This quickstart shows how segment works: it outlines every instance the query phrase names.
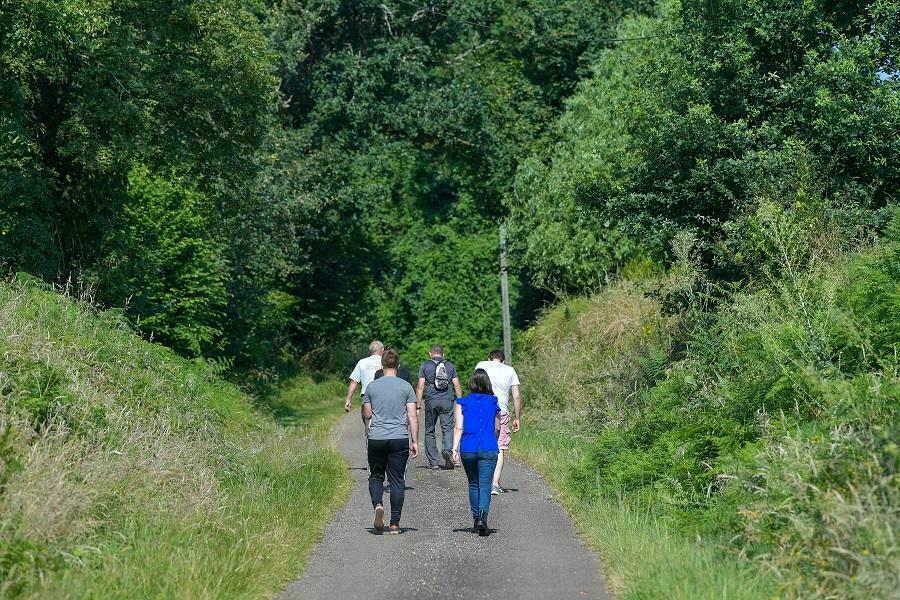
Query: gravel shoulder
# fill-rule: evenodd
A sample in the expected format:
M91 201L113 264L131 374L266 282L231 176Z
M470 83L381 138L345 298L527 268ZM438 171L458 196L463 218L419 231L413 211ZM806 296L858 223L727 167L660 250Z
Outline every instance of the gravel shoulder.
M449 471L429 471L420 441L420 456L410 462L407 477L407 489L400 535L376 535L372 529L373 514L368 494L363 428L356 410L340 419L334 430L335 440L348 465L355 484L348 500L326 527L323 539L312 554L305 572L278 597L284 599L364 598L370 600L418 598L483 599L608 598L597 557L579 540L569 518L552 497L552 492L536 473L514 460L507 461L502 483L510 492L493 497L489 522L493 534L487 538L472 534L465 475L460 468Z

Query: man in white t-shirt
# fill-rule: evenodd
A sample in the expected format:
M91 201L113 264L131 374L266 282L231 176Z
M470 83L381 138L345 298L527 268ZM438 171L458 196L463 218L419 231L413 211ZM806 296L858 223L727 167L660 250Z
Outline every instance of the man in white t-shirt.
M498 403L500 407L500 429L498 439L498 443L500 450L493 477L491 494L496 495L505 492L500 485L500 478L504 462L505 452L509 447L512 432L518 432L520 428L521 398L519 390L519 379L514 368L504 363L505 355L500 349L492 351L489 356L489 360L479 362L475 368L485 370L490 378L494 395L498 398ZM514 417L510 428L509 401L511 395L514 406Z
M370 356L359 360L349 376L349 381L348 390L344 406L345 411L349 412L352 406L352 398L358 386L360 387L361 399L361 408L365 400L365 396L368 385L374 380L376 372L382 368L382 356L384 353L384 345L379 340L373 340L369 346ZM368 431L368 423L361 411L361 418Z

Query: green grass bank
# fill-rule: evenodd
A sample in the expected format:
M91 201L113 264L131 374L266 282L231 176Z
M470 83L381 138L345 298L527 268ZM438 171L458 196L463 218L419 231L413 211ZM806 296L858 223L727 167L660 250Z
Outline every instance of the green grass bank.
M98 312L90 303L59 294L22 276L0 284L0 596L14 598L65 597L177 597L181 598L268 597L298 573L348 483L344 464L331 445L326 431L340 412L340 386L303 377L286 382L268 398L255 401L220 377L220 369L206 362L182 359L164 347L140 339L118 312Z
M527 409L523 430L514 440L513 452L539 469L558 492L586 539L600 551L613 589L620 598L895 598L900 585L900 451L900 212L872 243L850 249L839 249L793 225L787 212L773 216L761 239L771 248L758 280L727 288L706 281L687 251L673 270L615 281L591 297L571 299L548 311L521 339L525 351L518 361Z

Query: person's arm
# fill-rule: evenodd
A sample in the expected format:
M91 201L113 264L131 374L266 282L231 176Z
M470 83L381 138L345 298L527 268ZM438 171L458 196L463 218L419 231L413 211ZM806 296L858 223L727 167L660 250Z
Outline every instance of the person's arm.
M455 390L456 398L458 399L462 397L461 386L458 376L454 376L452 380L453 385Z
M371 404L365 401L362 406L363 416L367 421L371 420L373 414Z
M521 399L521 398L518 384L511 387L511 392L513 397L514 411L514 419L511 425L511 432L518 432L520 428Z
M352 399L358 384L358 382L350 377L349 382L347 395L346 397L344 407L345 412L349 412L352 406Z
M406 405L407 409L407 413L410 432L410 457L415 458L418 454L417 440L418 438L418 426L417 403L409 402Z
M422 406L422 400L424 391L425 383L425 378L420 376L417 383L416 391L417 409L421 410Z
M453 453L452 458L455 464L456 463L460 462L460 448L461 438L463 431L463 422L462 405L457 402L454 405L454 412L455 422L453 438Z

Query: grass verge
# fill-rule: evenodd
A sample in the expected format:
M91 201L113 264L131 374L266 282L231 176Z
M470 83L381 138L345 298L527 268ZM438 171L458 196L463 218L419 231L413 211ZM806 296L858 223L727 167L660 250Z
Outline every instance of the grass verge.
M622 498L615 500L603 497L587 500L580 498L569 476L588 450L590 440L580 439L577 430L535 429L532 418L514 438L511 447L512 454L537 470L556 492L556 497L570 514L577 529L588 544L600 554L611 593L622 600L636 600L666 598L675 600L704 598L757 600L777 597L775 584L759 571L739 562L718 548L692 542L668 531L663 521L655 518L647 508Z
M0 283L0 597L102 597L245 598L270 597L301 571L328 518L349 488L345 465L329 441L328 428L341 411L338 386L304 377L288 381L273 394L271 411L219 377L215 366L180 358L164 347L142 341L115 313L100 313L87 303L62 296L35 283L22 280Z

